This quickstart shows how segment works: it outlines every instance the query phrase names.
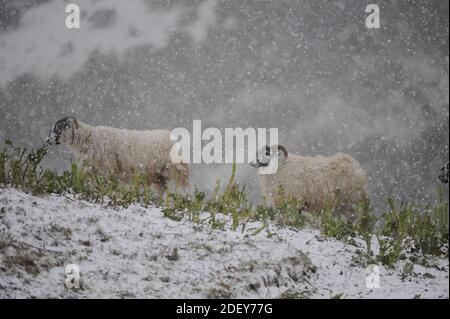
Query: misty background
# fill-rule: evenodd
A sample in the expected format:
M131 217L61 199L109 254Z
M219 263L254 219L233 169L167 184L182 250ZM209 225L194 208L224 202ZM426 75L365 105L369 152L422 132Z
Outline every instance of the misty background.
M348 153L360 162L369 175L370 195L380 208L388 197L427 203L435 199L438 188L444 186L436 179L440 169L448 159L449 113L449 2L445 0L427 1L340 0L336 1L314 0L293 1L195 0L150 1L96 0L0 0L0 142L7 138L26 147L41 146L53 123L69 113L89 124L134 129L145 129L186 127L191 130L193 119L201 119L203 129L210 127L278 127L280 141L291 154L314 155L331 155L337 152ZM226 183L232 166L224 165L192 165L192 183L209 194L218 178ZM258 202L261 196L255 170L246 165L238 165L237 180L249 189L251 199ZM44 165L61 170L67 168L72 157L63 145L51 148ZM81 11L81 28L69 30L65 26L65 6L70 3L79 4ZM380 5L381 29L365 28L365 7L371 3Z

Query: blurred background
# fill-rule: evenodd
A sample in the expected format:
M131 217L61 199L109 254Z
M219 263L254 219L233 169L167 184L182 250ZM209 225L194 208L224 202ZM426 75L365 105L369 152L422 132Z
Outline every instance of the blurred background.
M64 115L71 114L89 124L134 129L191 127L193 119L202 119L202 127L278 127L280 142L293 154L312 155L331 155L337 152L346 152L358 160L370 176L370 193L377 207L383 207L387 197L426 203L435 200L438 187L443 187L437 178L440 168L448 159L449 115L449 2L445 0L384 1L338 0L269 1L217 0L128 0L0 0L0 141L7 138L27 147L37 147L42 144L52 124ZM231 171L230 165L193 165L192 182L208 193L214 188L217 179L227 180ZM261 199L255 170L246 165L238 165L237 180L248 188L252 200L258 203ZM67 168L72 156L64 146L51 148L44 165L61 170ZM65 26L65 6L70 3L78 4L81 10L81 28L69 30ZM370 2L380 5L381 29L365 28L365 8Z

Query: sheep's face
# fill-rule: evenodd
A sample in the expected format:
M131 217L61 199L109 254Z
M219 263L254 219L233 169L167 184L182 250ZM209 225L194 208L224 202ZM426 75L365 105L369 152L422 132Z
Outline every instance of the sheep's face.
M439 180L444 183L449 183L449 163L447 163L447 164L443 166L439 175Z
M269 146L266 146L262 148L256 153L256 160L250 163L251 166L257 168L262 167L266 167L269 165L271 158L271 150Z
M266 146L259 150L256 155L256 160L250 163L251 166L257 168L263 167L267 167L272 164L276 161L284 161L287 157L287 151L285 147L281 145L274 145L270 147Z
M54 144L58 145L62 143L71 143L74 138L75 131L78 127L78 123L75 117L64 117L56 122L53 127L50 131L46 142L50 145Z

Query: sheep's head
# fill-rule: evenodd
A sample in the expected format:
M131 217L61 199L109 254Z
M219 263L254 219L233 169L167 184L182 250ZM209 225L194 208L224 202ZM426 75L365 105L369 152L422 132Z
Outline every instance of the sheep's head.
M56 122L50 131L46 142L50 145L54 144L58 145L62 143L72 143L75 135L75 130L78 129L79 125L78 121L75 117L69 116L61 119Z
M273 145L270 147L266 145L259 150L256 155L256 160L250 163L251 166L257 168L264 167L268 167L273 160L283 161L287 159L288 155L287 149L281 145Z
M441 171L438 177L439 177L439 180L444 183L449 183L449 163L445 164L441 170Z

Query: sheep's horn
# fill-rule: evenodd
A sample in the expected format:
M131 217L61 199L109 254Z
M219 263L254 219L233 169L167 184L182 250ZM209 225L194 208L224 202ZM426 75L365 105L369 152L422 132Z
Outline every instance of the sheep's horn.
M278 150L283 152L285 156L285 158L286 160L288 156L288 152L286 148L282 145L277 145L277 148Z
M74 116L68 115L70 116L66 116L66 118L70 119L68 118L72 119L75 125L75 128L79 129L77 128L79 128L79 124L78 119Z

